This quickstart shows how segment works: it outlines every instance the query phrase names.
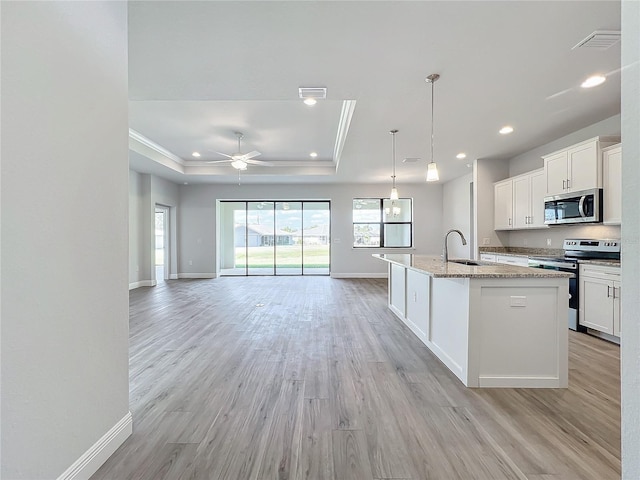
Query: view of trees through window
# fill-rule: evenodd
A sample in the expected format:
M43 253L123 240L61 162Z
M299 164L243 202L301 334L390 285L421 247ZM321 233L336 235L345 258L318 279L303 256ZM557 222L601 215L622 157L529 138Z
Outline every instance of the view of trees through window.
M386 248L411 247L413 235L412 214L412 200L407 198L395 200L375 198L353 198L353 227L354 247L382 247Z

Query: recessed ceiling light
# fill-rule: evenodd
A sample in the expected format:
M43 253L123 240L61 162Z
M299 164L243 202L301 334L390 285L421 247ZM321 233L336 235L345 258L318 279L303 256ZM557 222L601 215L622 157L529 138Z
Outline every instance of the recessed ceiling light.
M201 156L199 152L193 152L192 155L194 157L199 158Z
M507 125L507 126L502 127L499 131L500 134L504 134L503 135L512 133L514 131L513 127Z
M462 159L466 158L466 154L461 152L462 153L457 154L456 157L458 159Z
M315 105L317 102L318 101L314 98L308 97L309 98L305 98L303 101L306 105L311 106Z
M600 85L606 81L606 77L602 75L593 75L585 80L581 85L582 88L591 88Z
M184 182L184 185L188 185L188 182Z
M309 155L310 157L315 158L318 156L317 152L311 152Z

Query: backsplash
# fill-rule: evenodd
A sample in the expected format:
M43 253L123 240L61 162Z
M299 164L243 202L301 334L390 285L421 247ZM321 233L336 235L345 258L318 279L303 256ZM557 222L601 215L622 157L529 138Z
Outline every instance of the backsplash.
M589 238L600 239L607 238L620 239L620 226L610 226L599 224L591 224L585 225L555 226L544 229L536 230L522 230L509 232L508 236L505 243L511 247L521 247L551 249L562 249L564 239L569 238Z

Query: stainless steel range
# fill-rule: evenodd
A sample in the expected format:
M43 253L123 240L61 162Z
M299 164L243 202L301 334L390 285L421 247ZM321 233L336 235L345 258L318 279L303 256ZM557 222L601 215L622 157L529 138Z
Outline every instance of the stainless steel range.
M578 276L579 272L578 265L579 260L590 260L599 259L620 260L620 239L565 239L563 245L564 257L556 257L532 256L529 260L529 267L542 268L574 273L574 278L569 279L569 310L568 327L573 330L586 332L586 328L579 325L578 311L579 301Z

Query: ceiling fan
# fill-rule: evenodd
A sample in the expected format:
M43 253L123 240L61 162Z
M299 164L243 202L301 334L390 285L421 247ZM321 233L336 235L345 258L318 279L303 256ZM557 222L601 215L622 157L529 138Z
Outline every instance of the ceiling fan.
M224 160L211 161L205 162L213 164L229 162L236 170L246 170L248 164L266 166L273 166L269 162L258 160L253 160L254 157L261 155L261 153L255 150L248 153L242 153L241 148L241 140L244 135L240 132L234 132L238 140L238 152L231 155L219 152L215 152L228 158Z

